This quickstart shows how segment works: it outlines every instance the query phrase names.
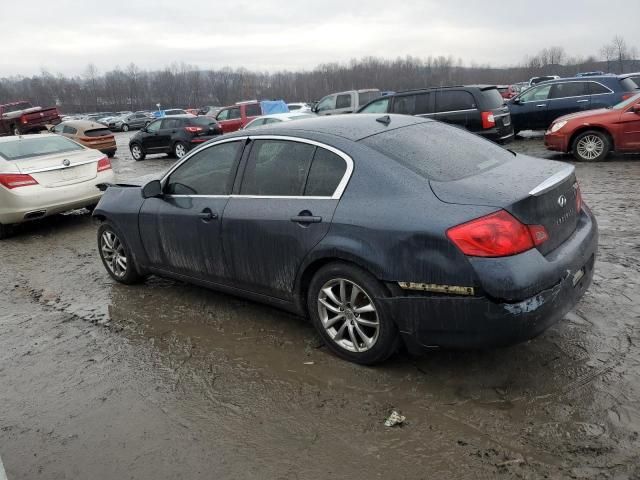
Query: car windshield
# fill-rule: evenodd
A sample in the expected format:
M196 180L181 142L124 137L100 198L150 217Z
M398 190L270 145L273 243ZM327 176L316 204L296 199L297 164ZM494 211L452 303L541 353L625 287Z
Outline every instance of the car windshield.
M27 102L20 102L15 104L10 105L6 105L2 108L5 113L13 112L28 109L33 107Z
M84 147L64 137L52 135L48 136L23 138L13 141L0 142L0 156L7 160L12 161L32 157L72 151L83 150Z
M437 122L425 122L371 136L362 140L364 144L382 153L427 179L439 181L453 181L477 174L512 160L513 156L510 152L489 141L458 128Z
M640 93L637 94L617 104L612 107L613 109L620 110L625 108L630 105L640 101Z

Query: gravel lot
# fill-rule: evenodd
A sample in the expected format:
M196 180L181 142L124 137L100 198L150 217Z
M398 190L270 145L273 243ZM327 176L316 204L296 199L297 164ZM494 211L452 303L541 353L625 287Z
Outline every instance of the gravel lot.
M23 226L18 235L0 244L0 434L0 453L9 479L145 479L182 478L186 479L467 478L640 478L640 197L640 156L625 156L600 164L577 164L584 197L597 216L602 235L594 282L581 304L560 323L535 340L509 348L476 352L434 352L417 359L399 355L380 367L366 368L340 361L323 349L311 326L299 318L262 305L169 280L151 278L142 286L115 285L103 269L95 248L95 226L83 210ZM119 152L112 163L120 180L163 171L174 161L162 155L134 163L126 146L131 133L117 133ZM542 157L571 160L546 152L538 134L510 143L510 149ZM387 428L382 422L393 408L408 417L403 427Z

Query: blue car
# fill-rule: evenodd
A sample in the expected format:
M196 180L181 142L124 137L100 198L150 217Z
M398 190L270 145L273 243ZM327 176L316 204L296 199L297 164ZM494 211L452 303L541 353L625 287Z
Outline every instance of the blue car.
M610 107L631 96L638 91L638 86L629 76L604 75L598 76L565 78L543 82L532 87L510 100L508 104L515 133L524 130L532 130L547 129L555 119L561 116L582 111Z

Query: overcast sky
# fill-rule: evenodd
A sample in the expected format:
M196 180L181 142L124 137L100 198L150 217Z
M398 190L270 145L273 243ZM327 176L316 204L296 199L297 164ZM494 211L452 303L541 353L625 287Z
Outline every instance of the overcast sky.
M468 65L472 62L497 66L511 65L547 46L562 45L570 55L594 55L616 34L624 36L629 44L640 48L640 0L634 0L558 0L464 1L341 0L283 1L275 0L233 1L191 0L0 0L0 76L37 74L44 68L52 73L80 74L91 61L101 72L133 62L147 70L182 61L204 68L239 67L271 71L282 69L309 69L319 64L373 55L390 58L405 56L453 55Z

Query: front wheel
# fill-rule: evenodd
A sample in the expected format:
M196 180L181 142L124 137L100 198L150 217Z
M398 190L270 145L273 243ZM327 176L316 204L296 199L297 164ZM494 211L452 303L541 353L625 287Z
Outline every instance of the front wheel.
M312 279L307 296L307 305L312 322L331 351L340 357L359 364L370 365L384 361L397 350L399 339L397 327L378 300L387 296L385 289L376 279L367 272L353 265L342 263L332 263L320 269Z
M128 132L129 130L129 126L127 124L123 124L121 128L122 131L124 132Z
M185 156L188 151L186 144L182 142L177 142L174 146L173 152L176 158L180 159Z
M130 149L131 151L132 157L133 157L135 161L143 161L146 155L144 151L140 145L136 143L136 144L131 145Z
M137 271L131 252L123 237L117 229L109 223L105 222L98 228L98 248L100 257L107 271L112 278L120 283L129 284L134 284L144 279Z
M610 151L611 147L611 143L609 137L605 133L598 131L587 131L578 135L575 139L573 143L572 149L574 157L579 161L592 162L603 161Z

